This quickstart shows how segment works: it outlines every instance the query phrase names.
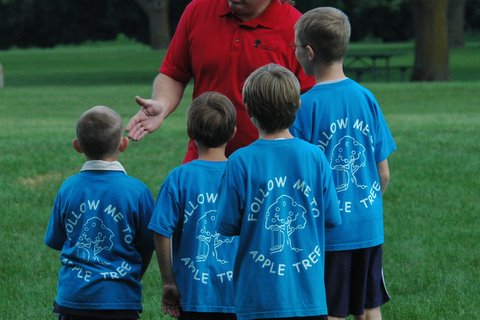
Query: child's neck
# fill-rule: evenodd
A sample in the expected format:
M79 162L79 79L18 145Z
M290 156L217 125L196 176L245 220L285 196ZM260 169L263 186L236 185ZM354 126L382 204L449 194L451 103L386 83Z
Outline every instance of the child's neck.
M272 140L289 139L293 138L288 128L282 130L270 133L267 133L261 130L259 130L259 138L261 139L268 140Z
M119 155L117 154L114 155L105 157L101 159L95 159L87 157L86 158L87 161L94 161L96 160L108 162L113 162L118 161L118 159Z
M226 161L227 159L225 155L225 148L223 147L220 147L216 148L198 148L198 160L200 160L216 162Z
M346 78L346 77L343 70L343 63L334 63L334 64L327 66L322 66L316 69L314 73L314 75L316 82L317 83L330 81L339 80Z

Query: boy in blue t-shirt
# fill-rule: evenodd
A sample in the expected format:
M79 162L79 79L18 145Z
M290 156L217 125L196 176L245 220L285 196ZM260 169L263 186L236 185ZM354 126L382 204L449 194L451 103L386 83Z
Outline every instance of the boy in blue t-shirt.
M217 220L217 228L220 233L231 236L239 234L239 246L233 275L236 313L239 319L326 319L327 311L324 284L324 247L325 227L332 227L341 223L336 194L329 166L323 153L314 145L293 137L289 131L300 103L300 86L294 74L285 68L273 63L255 70L246 80L243 90L243 97L248 113L259 132L259 139L250 145L238 150L230 156L220 188L220 214Z
M215 229L215 222L219 213L218 201L218 186L226 164L225 147L236 131L236 113L232 104L226 96L215 92L206 92L193 100L187 112L187 132L190 138L195 141L199 152L198 159L180 166L171 171L163 183L157 199L153 215L149 227L154 233L157 257L163 284L162 311L174 317L178 317L182 319L211 320L217 319L222 320L235 319L232 283L233 264L237 248L237 239L220 235Z
M58 274L58 288L55 303L54 312L59 314L59 319L139 319L139 313L142 309L142 287L140 281L149 264L154 248L152 232L147 229L154 205L152 196L146 185L138 180L127 175L122 165L117 161L119 154L127 149L128 139L122 135L124 131L120 115L108 107L97 106L88 110L79 118L76 128L77 137L73 141L73 146L77 152L85 154L87 160L79 173L68 178L62 185L56 196L45 237L45 243L50 247L61 252L61 268Z
M336 187L342 219L342 226L327 231L326 238L325 281L329 313L330 318L345 318L351 314L362 319L381 319L380 306L390 299L385 287L382 268L382 245L384 241L382 195L386 190L390 176L387 157L397 148L378 104L373 94L362 86L345 76L343 70L343 61L347 50L350 34L350 24L346 15L338 9L327 7L311 9L299 19L295 26L295 44L296 56L307 74L314 75L318 84L301 96L302 105L291 128L292 134L316 145L325 153L332 171Z

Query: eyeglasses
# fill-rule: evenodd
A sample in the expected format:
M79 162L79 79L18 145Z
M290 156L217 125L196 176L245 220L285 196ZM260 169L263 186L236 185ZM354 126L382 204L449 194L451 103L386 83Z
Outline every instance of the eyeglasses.
M297 47L305 47L309 44L302 44L290 43L289 45L292 49L296 50Z

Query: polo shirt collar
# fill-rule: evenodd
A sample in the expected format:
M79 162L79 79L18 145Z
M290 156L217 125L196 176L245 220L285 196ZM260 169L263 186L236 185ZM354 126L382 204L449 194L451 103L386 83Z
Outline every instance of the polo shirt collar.
M126 174L126 172L124 168L121 164L120 162L116 161L111 162L107 161L97 160L90 160L85 162L80 171L94 170L99 171L121 171Z
M278 21L278 17L280 16L281 9L281 5L280 0L272 0L269 5L261 15L254 19L240 23L243 25L253 27L262 26L268 28L274 28ZM219 6L218 13L220 17L227 16L235 16L228 4L227 0L223 0L221 5Z

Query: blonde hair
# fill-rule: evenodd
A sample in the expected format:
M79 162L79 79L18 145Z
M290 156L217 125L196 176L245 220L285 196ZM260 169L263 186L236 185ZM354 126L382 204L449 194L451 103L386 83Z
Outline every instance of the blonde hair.
M319 7L308 11L301 16L295 25L295 30L298 41L304 44L310 45L314 50L322 63L329 63L343 60L347 52L351 31L350 23L348 18L341 10L331 7Z

